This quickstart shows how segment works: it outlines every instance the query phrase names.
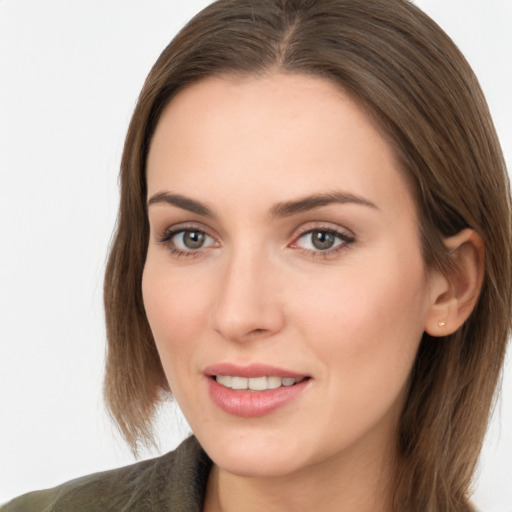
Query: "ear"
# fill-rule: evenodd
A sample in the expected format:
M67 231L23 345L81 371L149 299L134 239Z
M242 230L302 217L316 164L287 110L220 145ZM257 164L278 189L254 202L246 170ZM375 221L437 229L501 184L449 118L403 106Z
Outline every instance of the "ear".
M452 260L449 265L447 273L435 272L430 276L430 302L425 321L425 331L432 336L445 336L453 333L465 322L475 307L482 286L484 271L484 244L482 238L473 229L465 229L456 235L444 240L445 245L449 253L448 257Z

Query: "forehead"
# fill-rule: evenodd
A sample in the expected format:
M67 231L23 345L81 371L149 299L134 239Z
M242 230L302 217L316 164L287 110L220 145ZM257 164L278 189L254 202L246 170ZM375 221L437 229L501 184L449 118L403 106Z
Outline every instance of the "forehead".
M179 193L192 191L205 200L217 190L227 192L228 187L236 187L237 193L252 198L256 195L271 200L283 200L282 195L299 196L319 190L345 189L354 194L367 196L370 201L377 202L377 195L387 193L387 199L394 203L400 198L408 202L412 200L393 150L372 119L356 102L339 87L325 79L302 75L276 74L263 77L218 77L205 79L182 90L165 109L155 130L148 157L148 195L170 189Z

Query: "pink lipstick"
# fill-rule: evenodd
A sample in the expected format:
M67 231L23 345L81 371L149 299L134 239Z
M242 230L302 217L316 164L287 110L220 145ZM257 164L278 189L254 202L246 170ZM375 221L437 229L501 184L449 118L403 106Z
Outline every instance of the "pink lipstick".
M283 406L300 395L306 388L311 380L309 376L288 370L261 364L254 364L247 366L240 366L229 363L224 363L208 367L204 372L207 378L209 396L216 405L226 413L242 417L257 417L266 415Z

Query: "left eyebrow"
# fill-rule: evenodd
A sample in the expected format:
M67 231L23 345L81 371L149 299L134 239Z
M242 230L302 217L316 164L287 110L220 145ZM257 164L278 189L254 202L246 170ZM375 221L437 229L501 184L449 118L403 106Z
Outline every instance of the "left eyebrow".
M334 203L343 204L356 204L375 209L379 209L374 203L362 197L348 193L342 192L332 192L323 194L316 194L290 201L280 202L273 206L270 211L271 218L278 218L291 216L295 214L306 212L314 209Z

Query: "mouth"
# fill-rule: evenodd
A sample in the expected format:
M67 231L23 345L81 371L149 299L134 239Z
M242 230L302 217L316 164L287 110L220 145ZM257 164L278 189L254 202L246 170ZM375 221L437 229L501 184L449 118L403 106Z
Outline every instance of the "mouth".
M273 376L245 377L230 375L213 375L212 377L217 383L226 388L234 390L247 391L264 391L277 389L283 387L288 387L293 386L305 380L309 379L309 377L301 377L297 378Z
M211 399L221 410L231 415L248 418L264 416L286 406L289 402L297 400L310 388L311 376L284 369L262 364L252 364L248 366L242 366L229 363L221 363L208 367L204 372L208 386L208 391Z

